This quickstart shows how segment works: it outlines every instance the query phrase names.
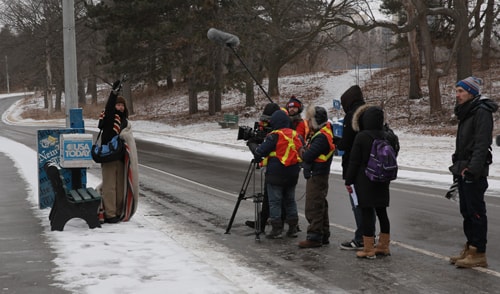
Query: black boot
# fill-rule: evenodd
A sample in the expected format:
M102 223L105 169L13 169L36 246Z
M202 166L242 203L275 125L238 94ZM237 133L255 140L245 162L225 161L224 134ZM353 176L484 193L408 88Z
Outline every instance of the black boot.
M272 230L267 236L266 234L266 238L271 239L280 239L282 238L283 224L281 220L277 221L271 221Z
M294 238L298 237L297 232L298 234L298 219L292 219L294 220L289 220L287 221L288 225L288 229L287 234L286 232L287 237Z

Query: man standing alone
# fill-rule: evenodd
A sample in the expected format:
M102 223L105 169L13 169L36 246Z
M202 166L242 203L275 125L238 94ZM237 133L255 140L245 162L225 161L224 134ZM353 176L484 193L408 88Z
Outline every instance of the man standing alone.
M463 230L467 240L462 251L459 255L450 257L450 262L458 267L468 268L475 267L487 267L486 253L487 233L487 224L486 207L484 199L484 195L488 186L487 177L489 173L489 166L492 162L490 148L492 140L493 122L493 113L497 111L498 105L493 101L481 95L480 88L483 80L471 76L458 82L456 86L456 104L454 112L459 122L457 132L455 152L452 156L453 165L449 168L457 182L460 202L460 212L463 218Z

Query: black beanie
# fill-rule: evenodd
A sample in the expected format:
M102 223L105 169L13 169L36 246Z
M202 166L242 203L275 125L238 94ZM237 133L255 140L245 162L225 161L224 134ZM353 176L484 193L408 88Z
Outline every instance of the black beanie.
M317 124L320 125L326 122L327 122L328 118L326 110L324 107L316 106L315 109L315 113L314 118Z
M276 111L281 109L280 108L279 105L275 103L269 103L264 107L263 114L263 115L270 116Z

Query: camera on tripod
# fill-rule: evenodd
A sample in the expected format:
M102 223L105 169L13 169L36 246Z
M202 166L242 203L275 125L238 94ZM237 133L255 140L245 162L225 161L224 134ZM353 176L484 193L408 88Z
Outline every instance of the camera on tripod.
M237 140L243 140L248 141L250 140L254 142L259 144L263 142L268 133L272 132L272 128L269 126L264 126L263 123L259 122L255 122L254 127L255 128L252 128L248 126L240 126L238 132Z

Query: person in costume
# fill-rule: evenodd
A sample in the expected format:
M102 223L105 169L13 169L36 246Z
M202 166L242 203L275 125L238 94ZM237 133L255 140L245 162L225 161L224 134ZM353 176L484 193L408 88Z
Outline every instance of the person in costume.
M101 164L102 172L102 183L100 189L102 196L104 223L117 223L121 221L128 221L132 216L137 208L138 190L138 168L137 151L134 138L131 129L131 125L128 119L128 112L126 101L122 96L118 96L121 86L121 81L116 81L113 86L104 110L100 116L98 128L102 130L101 145L104 145L111 141L114 136L119 135L124 142L125 150L123 157L117 160Z

